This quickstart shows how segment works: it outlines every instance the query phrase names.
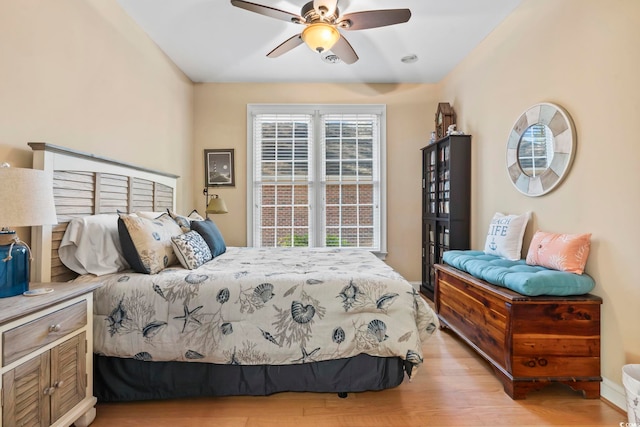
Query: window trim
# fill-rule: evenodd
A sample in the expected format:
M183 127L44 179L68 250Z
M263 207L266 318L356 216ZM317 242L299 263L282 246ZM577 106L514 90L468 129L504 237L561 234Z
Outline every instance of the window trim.
M311 114L318 120L321 114L375 114L380 116L379 131L380 129L379 148L380 204L379 210L380 214L380 250L372 252L384 260L387 254L387 189L386 108L386 104L247 104L247 187L246 191L247 203L247 221L246 225L247 239L247 246L254 245L254 185L254 150L253 137L254 133L253 122L254 114ZM320 143L320 128L314 125L314 141ZM322 156L314 154L315 167L322 167ZM322 206L320 192L316 192L315 206ZM320 218L321 214L316 208L313 213L314 218ZM314 185L318 184L314 180Z

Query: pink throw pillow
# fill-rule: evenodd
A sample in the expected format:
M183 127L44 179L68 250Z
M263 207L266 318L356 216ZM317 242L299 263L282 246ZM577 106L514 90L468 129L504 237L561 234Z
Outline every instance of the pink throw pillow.
M590 249L590 243L591 233L581 234L559 234L537 231L533 236L526 259L526 264L543 266L547 268L579 274L583 273Z

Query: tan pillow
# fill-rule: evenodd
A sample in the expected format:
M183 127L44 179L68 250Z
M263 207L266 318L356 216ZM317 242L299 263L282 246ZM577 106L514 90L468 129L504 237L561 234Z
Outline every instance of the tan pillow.
M169 208L167 211L170 216L180 227L184 233L185 233L191 230L191 226L190 225L191 221L201 221L205 219L194 209L188 216L179 215Z
M134 213L136 214L134 215L145 218L150 219L155 219L161 216L164 212L144 211L139 211Z
M149 274L155 274L178 261L172 247L171 237L182 234L182 230L178 225L169 215L165 213L154 219L150 219L128 214L119 214L118 227L120 240L124 256L131 267L137 272Z

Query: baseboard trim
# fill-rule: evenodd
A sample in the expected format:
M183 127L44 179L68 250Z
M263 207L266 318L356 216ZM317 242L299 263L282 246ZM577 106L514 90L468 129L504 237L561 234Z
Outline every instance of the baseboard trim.
M616 383L604 377L601 386L601 397L610 403L618 408L625 413L627 412L626 397L624 388Z

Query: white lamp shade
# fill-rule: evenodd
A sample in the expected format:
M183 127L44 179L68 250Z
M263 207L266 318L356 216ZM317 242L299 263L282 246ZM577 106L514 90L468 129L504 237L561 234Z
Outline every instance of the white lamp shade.
M56 224L57 220L54 202L52 178L42 170L5 167L0 167L0 227L17 227Z

